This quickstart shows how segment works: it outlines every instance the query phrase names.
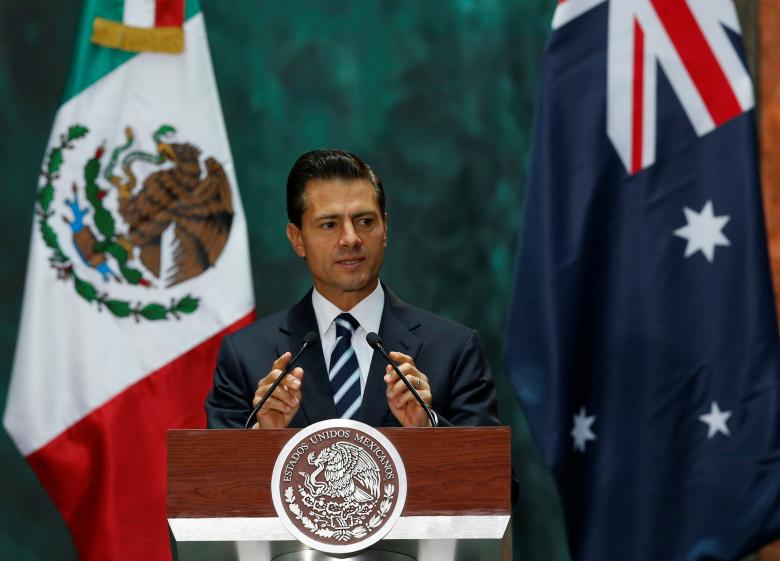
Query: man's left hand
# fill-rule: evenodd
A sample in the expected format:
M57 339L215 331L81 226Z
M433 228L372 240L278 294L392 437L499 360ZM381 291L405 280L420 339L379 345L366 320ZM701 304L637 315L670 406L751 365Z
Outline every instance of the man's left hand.
M425 411L417 401L412 393L391 367L387 365L384 380L386 384L386 394L390 410L403 427L423 427L430 426L430 421ZM430 406L432 399L431 390L427 376L415 367L412 357L398 352L390 352L389 356L397 364L399 369L409 380L425 403Z

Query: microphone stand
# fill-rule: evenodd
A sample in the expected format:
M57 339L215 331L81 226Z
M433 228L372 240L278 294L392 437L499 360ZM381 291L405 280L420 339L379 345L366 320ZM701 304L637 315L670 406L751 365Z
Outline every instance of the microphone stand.
M372 332L366 335L366 340L371 347L379 352L391 366L396 373L413 395L416 400L421 406L429 418L432 427L438 427L438 417L422 398L408 379L391 359L382 344L381 338L375 333Z
M281 382L289 373L296 362L306 349L319 340L319 335L312 331L304 336L302 345L296 354L292 358L286 367L266 392L247 418L244 429L250 428L250 424L264 404Z

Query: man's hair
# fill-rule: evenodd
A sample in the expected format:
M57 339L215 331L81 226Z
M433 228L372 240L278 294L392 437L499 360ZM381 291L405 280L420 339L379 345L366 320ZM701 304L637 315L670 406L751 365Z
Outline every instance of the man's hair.
M300 229L302 225L302 218L305 208L305 186L308 181L314 179L331 180L335 179L346 180L365 180L372 184L383 219L386 211L386 201L382 182L369 165L356 155L342 150L328 149L321 149L308 152L299 157L293 166L288 176L286 188L288 220Z

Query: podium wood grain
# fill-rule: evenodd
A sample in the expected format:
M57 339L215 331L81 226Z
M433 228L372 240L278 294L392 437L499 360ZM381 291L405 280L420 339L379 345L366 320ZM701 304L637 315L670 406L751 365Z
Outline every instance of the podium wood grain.
M177 430L168 432L168 518L254 517L275 517L270 488L270 480L276 458L282 447L297 431L293 429L266 430ZM396 446L405 464L408 483L407 499L403 514L407 516L440 515L497 515L510 513L510 429L506 427L473 428L414 429L392 428L379 430Z

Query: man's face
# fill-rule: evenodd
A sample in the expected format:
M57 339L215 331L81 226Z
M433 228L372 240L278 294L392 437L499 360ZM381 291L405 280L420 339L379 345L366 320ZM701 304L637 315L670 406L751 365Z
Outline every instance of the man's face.
M308 181L305 188L305 204L301 228L288 223L287 235L296 254L305 258L316 288L323 296L343 310L350 309L375 289L383 260L387 239L387 229L386 216L382 215L372 184L366 180L330 180L314 179Z

